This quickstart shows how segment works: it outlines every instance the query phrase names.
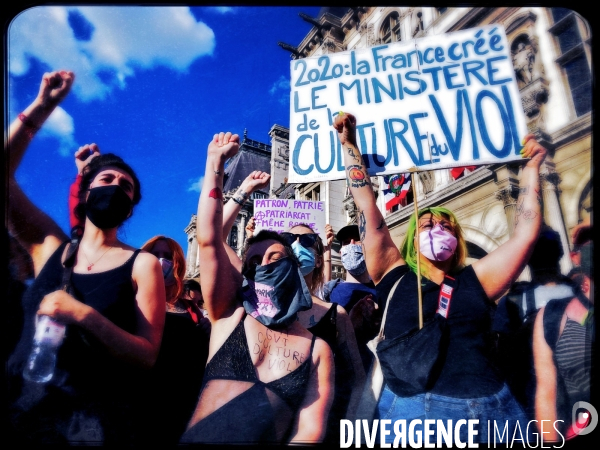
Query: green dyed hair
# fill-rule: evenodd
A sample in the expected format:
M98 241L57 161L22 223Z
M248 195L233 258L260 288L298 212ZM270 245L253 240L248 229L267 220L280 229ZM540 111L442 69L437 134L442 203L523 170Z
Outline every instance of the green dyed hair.
M464 238L463 232L454 213L447 209L442 207L429 207L421 209L418 214L419 218L426 213L431 213L437 219L446 218L453 226L457 240L457 245L453 259L453 264L450 272L455 271L464 267L468 253L466 242ZM400 249L403 258L413 272L417 273L417 259L416 248L414 243L415 235L417 228L417 221L413 213L410 218L406 235ZM422 267L422 274L427 277L426 268Z

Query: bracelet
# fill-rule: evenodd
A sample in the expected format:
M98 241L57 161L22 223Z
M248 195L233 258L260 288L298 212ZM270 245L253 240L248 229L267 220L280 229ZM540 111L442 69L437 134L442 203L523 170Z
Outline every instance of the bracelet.
M18 118L22 121L24 125L30 128L36 129L36 130L40 128L34 124L32 120L27 117L24 113L20 113L18 116Z
M233 197L230 199L239 205L242 206L244 206L245 201L241 201L236 198L237 197Z
M26 131L27 136L31 139L36 131L40 130L39 129L24 113L20 113L18 116L19 120L28 128Z

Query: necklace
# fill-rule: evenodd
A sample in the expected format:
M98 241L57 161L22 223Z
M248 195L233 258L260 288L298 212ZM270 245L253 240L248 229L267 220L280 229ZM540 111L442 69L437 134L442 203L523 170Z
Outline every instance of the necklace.
M87 270L90 271L91 271L93 267L107 252L113 248L111 245L94 263L90 262L89 259L83 250L82 248L82 252L83 254L88 263Z

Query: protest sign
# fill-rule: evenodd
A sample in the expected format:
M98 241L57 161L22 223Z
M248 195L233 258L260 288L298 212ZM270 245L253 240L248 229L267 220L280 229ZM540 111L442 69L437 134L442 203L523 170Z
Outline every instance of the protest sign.
M407 172L411 168L424 170L520 160L521 140L528 132L515 77L510 50L503 27L496 24L402 42L295 60L291 62L290 133L290 160L289 183L345 179L342 149L332 123L341 110L356 115L358 144L370 175Z
M305 224L311 227L315 233L319 234L322 239L326 241L325 224L326 226L325 205L323 201L312 201L288 199L254 199L254 206L255 233L263 229L279 232L287 231L292 227L299 224Z

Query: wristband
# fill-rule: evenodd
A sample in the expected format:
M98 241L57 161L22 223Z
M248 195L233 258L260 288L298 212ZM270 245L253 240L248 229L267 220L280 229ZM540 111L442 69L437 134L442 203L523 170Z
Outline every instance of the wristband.
M29 138L32 138L35 132L40 129L23 113L20 113L18 116L19 120L29 129L26 132Z
M245 200L241 201L236 198L237 197L233 197L230 199L239 205L242 206L244 206Z

